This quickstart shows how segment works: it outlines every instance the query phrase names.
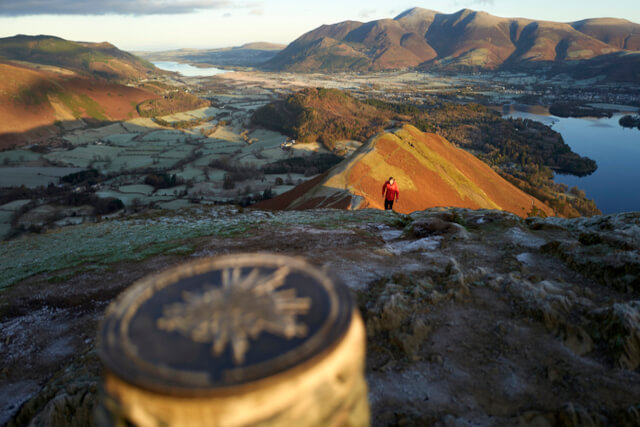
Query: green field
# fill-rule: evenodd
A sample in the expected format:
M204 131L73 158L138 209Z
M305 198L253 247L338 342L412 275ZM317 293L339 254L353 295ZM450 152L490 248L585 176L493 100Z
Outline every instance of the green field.
M83 167L78 168L76 167L0 167L0 187L18 187L22 185L30 188L34 188L40 186L45 186L51 183L57 184L62 176L77 172L84 169Z
M309 178L299 174L268 175L262 178L260 174L235 182L234 188L224 188L222 184L229 170L235 164L249 164L256 168L293 156L310 155L316 152L306 144L299 144L291 151L281 150L280 145L286 138L277 132L262 130L247 131L241 124L247 121L247 113L235 111L232 125L218 126L215 133L207 137L198 130L162 128L149 119L137 119L96 128L69 131L63 138L72 143L72 148L55 148L43 155L26 150L13 150L0 153L0 162L4 161L13 167L0 167L0 187L25 185L33 188L59 182L59 177L90 168L110 177L101 183L95 195L101 198L115 198L121 200L127 209L149 206L172 209L191 206L193 200L203 204L234 201L240 198L261 194L270 187L275 195L290 190L296 183ZM164 174L178 178L175 186L168 188L158 188L145 184L146 176ZM221 111L212 107L174 115L170 118L184 120L211 117ZM9 226L8 222L14 210L21 206L6 205L0 220L0 231L4 235ZM221 167L213 168L208 165L222 156L226 159ZM213 127L218 121L214 119L201 125ZM276 178L281 178L285 184L275 185ZM27 164L57 165L36 167ZM70 221L62 220L59 225L65 225Z

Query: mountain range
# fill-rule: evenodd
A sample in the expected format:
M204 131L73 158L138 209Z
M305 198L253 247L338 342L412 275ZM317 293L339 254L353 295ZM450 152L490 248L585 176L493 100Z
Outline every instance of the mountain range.
M212 49L183 49L155 52L136 52L136 54L150 61L169 61L203 63L224 66L253 67L264 63L275 57L286 45L275 44L264 42L254 42L235 47Z
M265 65L267 69L298 71L388 70L414 67L425 70L443 70L460 71L529 69L533 67L560 68L570 70L579 63L583 73L591 68L590 61L606 59L606 63L619 62L631 67L640 64L640 25L623 19L601 18L564 23L517 18L501 18L484 12L465 9L449 14L414 7L392 19L385 19L368 22L347 21L331 25L323 25L299 37ZM618 73L618 77L640 79L638 68L629 76ZM601 73L603 65L594 62L594 69Z

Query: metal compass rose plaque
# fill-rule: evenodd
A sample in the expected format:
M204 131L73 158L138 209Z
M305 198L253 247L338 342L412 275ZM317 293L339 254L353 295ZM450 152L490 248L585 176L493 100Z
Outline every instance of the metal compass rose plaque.
M244 254L203 259L144 278L133 285L109 307L100 329L99 351L106 368L124 380L142 388L174 395L203 395L265 379L321 357L347 331L353 310L353 304L347 289L334 283L321 272L300 259L266 254Z

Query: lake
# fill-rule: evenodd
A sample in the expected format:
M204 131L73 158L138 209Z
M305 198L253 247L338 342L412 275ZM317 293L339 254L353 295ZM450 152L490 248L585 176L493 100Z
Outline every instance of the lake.
M166 71L177 72L186 77L201 77L212 76L224 73L231 72L230 70L225 70L213 67L203 68L196 67L189 64L180 63L171 61L159 61L153 63L156 67Z
M554 181L583 189L589 198L594 200L603 214L633 211L640 211L640 130L622 128L618 122L624 113L615 114L612 118L563 118L541 113L540 109L524 111L514 108L504 117L513 117L526 118L539 121L549 125L563 136L564 141L578 154L594 159L599 167L592 175L584 177L556 174Z

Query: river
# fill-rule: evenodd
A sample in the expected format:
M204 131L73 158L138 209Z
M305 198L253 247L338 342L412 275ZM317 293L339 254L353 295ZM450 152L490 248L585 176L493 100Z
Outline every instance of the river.
M230 72L232 71L212 67L204 68L197 67L187 64L170 61L159 61L152 63L158 68L168 71L177 72L186 77L201 77L212 76L224 73Z
M633 211L640 211L640 130L622 128L617 121L626 113L619 113L610 118L561 118L547 114L540 106L534 109L513 107L505 117L513 117L526 118L539 121L549 125L563 136L564 141L578 154L594 159L599 167L593 174L585 177L557 174L554 178L556 182L578 187L586 192L588 198L593 199L603 214Z

